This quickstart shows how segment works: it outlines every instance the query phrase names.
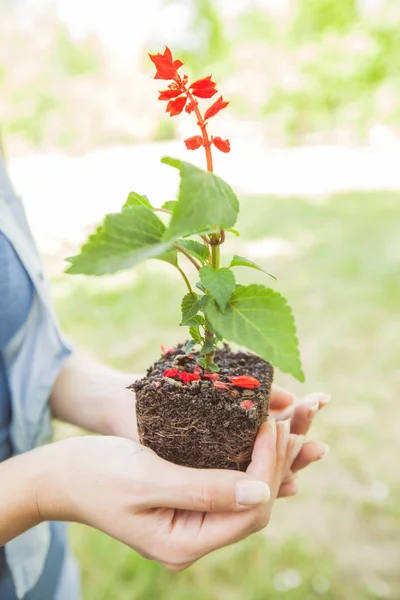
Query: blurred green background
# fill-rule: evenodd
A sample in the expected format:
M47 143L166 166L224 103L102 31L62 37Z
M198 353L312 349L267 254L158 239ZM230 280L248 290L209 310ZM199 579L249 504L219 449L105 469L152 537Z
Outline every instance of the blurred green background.
M301 495L277 503L272 522L265 533L208 557L183 574L171 574L96 531L76 525L71 527L71 541L82 565L84 600L361 600L400 599L400 479L398 461L400 454L400 323L400 191L365 191L360 181L360 191L311 195L243 195L238 226L242 237L228 240L223 252L247 255L278 277L277 288L288 297L296 316L307 381L303 386L278 373L276 381L301 396L312 391L330 392L333 400L319 416L312 435L329 443L331 451L327 458L300 476ZM388 142L382 151L397 154L400 119L400 7L398 0L297 0L233 2L207 0L148 2L145 20L131 34L127 25L125 46L114 47L102 28L75 31L72 25L98 18L95 2L36 2L4 0L0 7L0 118L10 158L59 155L80 156L106 145L139 144L182 138L179 122L166 119L156 101L145 50L158 51L164 42L169 43L195 76L212 72L231 103L231 124L252 136L255 129L268 148L302 147L318 144L363 148L378 130ZM127 371L143 371L158 356L160 344L172 345L183 338L178 326L183 285L172 268L152 261L127 274L97 280L62 275L62 259L78 244L75 238L44 259L52 278L56 308L64 329L72 339L108 363ZM241 282L265 281L263 274L242 272ZM163 23L157 8L169 11L171 27ZM62 427L57 435L75 434L72 428ZM132 3L115 0L115 11L124 6ZM341 168L333 160L331 170Z

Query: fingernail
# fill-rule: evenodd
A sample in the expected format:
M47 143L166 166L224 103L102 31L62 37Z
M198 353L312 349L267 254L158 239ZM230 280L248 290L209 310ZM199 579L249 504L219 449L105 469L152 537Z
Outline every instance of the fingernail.
M295 459L296 459L302 448L305 440L305 436L303 435L299 435L295 437L297 438L296 439L292 450L291 461L293 463Z
M318 394L319 398L319 403L323 406L325 406L331 400L331 396L330 394L320 393Z
M265 483L260 481L253 481L244 479L236 482L236 501L238 505L247 506L252 506L260 504L269 500L271 495L269 486Z
M290 428L291 424L289 420L285 420L287 421L282 421L280 424L283 430L282 443L286 446L289 440L290 430Z
M300 493L300 489L298 485L296 484L298 483L293 483L293 486L292 491L293 495L296 495Z
M326 444L324 444L323 447L323 449L319 457L319 459L322 459L329 453L330 449L328 445Z
M271 433L273 438L274 444L276 444L277 436L276 422L275 419L273 419L269 418L268 422L269 422Z

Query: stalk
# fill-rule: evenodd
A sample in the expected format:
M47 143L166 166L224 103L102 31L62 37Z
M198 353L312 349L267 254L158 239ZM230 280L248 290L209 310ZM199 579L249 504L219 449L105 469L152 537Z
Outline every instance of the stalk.
M209 138L205 121L199 109L197 100L194 98L189 89L184 86L185 92L193 106L193 109L197 118L198 125L201 131L206 156L207 168L208 172L213 172L213 164L211 148L211 143ZM220 245L224 240L224 236L219 230L210 235L209 243L211 246L211 255L210 262L215 271L220 267ZM215 344L215 335L206 322L204 330L205 332L205 342L208 343ZM206 370L212 370L209 368L214 362L214 358L215 352L211 352L205 355L206 366Z

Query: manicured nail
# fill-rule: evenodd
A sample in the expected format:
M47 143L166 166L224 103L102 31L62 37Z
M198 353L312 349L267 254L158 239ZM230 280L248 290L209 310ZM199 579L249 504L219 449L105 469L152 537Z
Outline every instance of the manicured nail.
M323 449L319 457L319 459L323 459L329 452L330 450L329 446L327 444L323 444Z
M319 401L320 405L325 406L331 400L331 396L330 394L320 393L318 395L319 397Z
M277 437L277 432L276 423L275 419L269 418L268 423L269 421L270 430L273 438L274 444L275 445L276 445Z
M305 440L305 436L303 435L297 435L296 438L292 451L291 459L291 463L293 463L295 459L296 459L302 448Z
M298 485L296 484L298 483L293 483L292 486L292 495L296 495L300 493L300 489Z
M266 483L259 481L253 481L244 479L238 481L236 484L236 501L238 505L247 506L252 506L260 504L269 500L271 495L270 488Z

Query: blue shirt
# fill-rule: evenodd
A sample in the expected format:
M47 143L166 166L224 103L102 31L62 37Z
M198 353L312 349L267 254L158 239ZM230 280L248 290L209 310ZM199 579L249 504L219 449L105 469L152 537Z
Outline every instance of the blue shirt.
M61 368L63 360L71 352L62 340L53 314L50 300L39 257L28 226L20 199L15 195L0 157L0 460L4 460L12 455L27 451L50 440L51 431L48 401L52 386ZM65 526L60 523L43 523L13 540L0 550L0 600L77 600L79 594L77 568L67 548Z

